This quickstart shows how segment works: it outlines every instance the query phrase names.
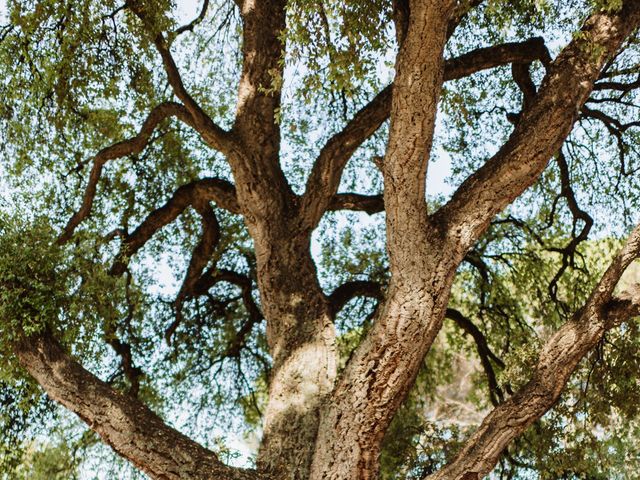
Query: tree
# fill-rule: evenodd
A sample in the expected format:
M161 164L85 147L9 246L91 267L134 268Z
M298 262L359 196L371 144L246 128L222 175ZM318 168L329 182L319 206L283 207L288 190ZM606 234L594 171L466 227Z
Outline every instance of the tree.
M28 403L21 415L40 415L37 383L49 397L73 412L119 455L153 479L371 479L383 476L438 479L482 479L499 464L504 474L530 470L535 448L520 442L534 435L542 445L576 419L568 406L576 400L603 426L621 412L621 399L598 403L586 390L611 376L616 393L638 390L625 373L601 360L608 355L631 363L638 302L634 287L615 290L623 273L640 253L640 228L635 228L622 243L613 238L628 227L635 206L636 104L640 3L633 0L559 2L419 0L330 2L269 0L203 1L196 18L180 27L171 1L7 1L6 25L0 31L4 167L13 197L4 208L0 252L3 381L9 396ZM414 403L432 383L432 355L461 348L475 348L485 377L474 390L491 409L473 431L436 434L429 458L411 468L400 456L400 441L426 438L403 430L419 412ZM203 411L236 400L244 410L246 424L261 424L261 439L254 470L229 466L213 451L172 427L159 413L192 397L201 394ZM383 217L384 231L372 227L371 252L348 250L350 240L367 229L321 222L344 210ZM463 179L448 200L429 198L428 166L447 151L454 158L455 174ZM170 302L153 290L153 269L170 251L173 244L176 270L185 266L181 284ZM312 254L313 232L338 232L347 254L334 243L324 252L328 265L317 265ZM585 243L595 223L592 215L616 219L600 225L600 246ZM567 465L545 474L574 479L585 473ZM384 87L384 62L393 56L394 82ZM560 419L553 429L542 417L555 406ZM467 333L471 343L453 334L445 318ZM363 186L362 177L371 179L365 194L344 190ZM454 336L436 348L439 332ZM326 279L346 281L328 291ZM516 376L503 357L522 369ZM553 56L546 46L563 45ZM451 439L450 450L436 447ZM603 373L591 381L596 365Z

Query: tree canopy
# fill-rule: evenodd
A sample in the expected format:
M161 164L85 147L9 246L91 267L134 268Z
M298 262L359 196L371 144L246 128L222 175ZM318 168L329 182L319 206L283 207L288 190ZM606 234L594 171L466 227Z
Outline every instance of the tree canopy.
M0 0L0 458L0 479L143 478L176 479L404 479L621 479L640 469L639 280L635 259L640 255L640 97L640 3L636 0L199 0Z

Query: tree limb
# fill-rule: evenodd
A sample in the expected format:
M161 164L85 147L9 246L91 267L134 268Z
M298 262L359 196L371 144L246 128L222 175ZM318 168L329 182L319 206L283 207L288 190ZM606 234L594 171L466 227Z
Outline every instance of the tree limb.
M234 213L240 213L235 194L235 187L227 181L215 178L204 178L182 186L176 190L172 197L161 207L150 213L144 221L129 235L124 239L117 259L111 269L112 275L120 275L124 272L128 259L138 251L157 231L173 221L190 205L203 205L199 202L215 201L218 206Z
M114 144L101 150L92 158L92 166L87 187L84 193L81 207L70 219L58 240L59 244L66 243L72 236L77 227L90 213L96 193L98 183L101 177L102 171L106 162L129 155L140 153L146 146L153 132L162 121L173 116L178 117L187 123L191 123L191 116L182 105L174 102L165 102L155 107L149 114L137 135L129 139Z
M238 199L249 215L247 219L249 224L255 221L272 223L292 207L294 195L280 165L280 153L281 133L278 118L281 102L281 91L284 72L284 42L282 34L286 26L285 0L264 0L259 2L242 2L241 13L242 25L242 71L240 77L236 115L232 131L242 144L242 153L231 158L234 177L238 188Z
M450 201L434 215L434 222L445 226L460 256L470 247L487 227L494 216L509 204L534 182L570 132L580 110L589 96L602 67L611 56L615 54L624 40L640 23L640 6L637 2L625 1L621 11L614 13L595 13L586 22L579 35L568 45L551 65L533 104L525 111L506 144L482 167L468 178L457 190Z
M157 50L161 56L169 84L177 98L183 103L186 109L192 116L192 124L208 145L226 155L238 150L239 146L231 134L220 127L213 121L187 91L178 68L168 46L164 35L160 32L154 32L147 22L147 15L143 7L135 0L128 0L127 5L141 21L152 37Z
M76 414L110 446L119 454L155 480L180 480L187 478L198 480L255 480L263 478L254 471L232 468L221 463L216 455L169 426L146 406L132 396L120 393L86 370L64 350L49 332L22 340L13 348L22 366L43 387L50 397Z
M500 368L504 368L504 364L491 350L485 337L475 324L458 310L449 307L446 312L446 317L454 321L458 326L472 337L476 345L477 351L487 378L490 399L493 404L496 405L503 401L503 394L498 384L496 375L491 362L495 362Z
M165 333L165 337L167 344L171 345L171 336L181 321L183 304L186 299L193 295L194 287L211 259L220 241L220 226L214 211L207 200L198 199L194 202L194 206L202 218L202 235L200 241L193 250L191 258L183 283L175 301L176 318L172 325Z
M538 361L530 381L512 397L494 409L485 419L454 460L444 468L429 478L433 480L466 479L478 480L488 474L496 464L507 445L551 408L557 401L569 378L581 360L600 340L606 331L635 316L640 315L640 292L632 291L619 298L613 297L614 289L625 270L640 254L640 225L634 230L599 281L583 308L576 312L571 320L565 324L549 338L541 350Z
M226 358L238 356L254 326L261 322L264 319L262 313L252 296L253 283L250 277L227 269L218 269L214 267L209 269L193 284L192 296L204 295L215 285L221 282L226 282L235 285L240 289L244 306L247 312L249 317L237 333L233 340L229 343L221 356ZM169 339L178 327L180 322L177 317L167 330L165 336Z
M199 14L196 18L187 24L180 27L173 32L172 37L175 37L187 31L191 31L192 32L195 27L203 21L206 16L207 12L210 2L210 0L203 0L203 4Z
M382 289L379 283L371 281L351 281L343 284L336 288L328 297L334 317L349 301L359 296L374 298L380 300L382 299L383 295Z
M426 294L425 284L431 267L425 264L425 249L429 248L427 236L427 213L424 186L444 68L443 54L448 23L454 8L454 1L409 1L411 19L396 62L396 74L391 102L390 131L383 167L387 236L391 281L387 291L387 298L375 322L349 360L322 412L318 441L312 466L311 479L336 478L377 478L379 466L377 461L384 432L408 390L403 385L405 377L414 379L422 359L412 351L420 348L412 329L408 329L406 319L427 309L428 305L420 298ZM335 184L324 188L325 194L315 200L328 205L337 188ZM315 164L311 178L327 178L321 174L316 177L314 173L330 166L334 159L328 158L326 163ZM347 158L339 158L339 170L345 165ZM329 178L339 178L330 171L336 169L328 167ZM361 418L376 418L375 422L361 422ZM324 209L310 210L317 213ZM406 345L410 338L413 345Z

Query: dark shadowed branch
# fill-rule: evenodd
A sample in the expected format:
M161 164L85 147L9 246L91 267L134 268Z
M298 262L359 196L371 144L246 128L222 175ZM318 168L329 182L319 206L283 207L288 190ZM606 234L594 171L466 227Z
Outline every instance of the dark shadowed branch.
M155 107L149 114L137 135L129 139L117 143L105 148L96 154L92 160L92 166L87 187L85 189L80 209L71 217L59 239L59 243L65 243L71 238L76 227L89 216L95 197L98 183L101 177L102 171L106 162L129 155L140 153L146 147L153 132L162 121L173 116L179 117L187 123L191 122L190 115L182 105L174 102L165 102Z
M233 213L239 213L239 208L235 195L235 187L227 181L215 178L204 178L179 187L170 199L161 207L150 213L144 221L130 234L123 240L120 252L116 261L112 267L111 273L115 275L121 275L124 271L129 258L133 255L159 230L173 221L190 205L202 205L201 202L214 201L216 205Z
M501 370L505 366L501 359L496 356L490 348L485 336L473 322L459 311L449 307L446 312L446 317L454 321L459 327L473 338L484 371L487 379L490 400L495 405L503 401L503 393L498 384L496 375L492 363L493 361Z

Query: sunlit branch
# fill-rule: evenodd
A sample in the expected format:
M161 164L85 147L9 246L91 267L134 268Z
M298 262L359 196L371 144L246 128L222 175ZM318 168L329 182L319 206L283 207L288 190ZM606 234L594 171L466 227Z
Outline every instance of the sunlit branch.
M38 381L52 399L60 403L77 415L109 445L118 453L155 480L179 480L186 477L203 480L211 478L234 480L257 480L263 478L257 472L229 467L220 462L216 455L163 422L161 418L133 396L119 392L89 372L69 354L49 332L24 339L14 346L14 351L25 370Z
M634 2L626 2L622 11L610 17L599 13L593 15L585 24L581 32L561 53L548 68L548 72L531 106L523 112L511 136L498 152L464 182L453 195L451 200L431 218L436 223L442 222L450 232L454 232L462 253L469 248L490 223L492 218L501 211L531 185L547 165L550 159L559 149L571 130L580 109L588 98L604 64L617 52L624 39L640 22L640 6ZM599 57L593 56L596 49Z
M429 478L436 480L451 478L481 478L492 470L506 446L555 404L570 377L586 354L599 342L606 331L640 314L640 293L636 288L618 297L613 296L614 290L626 268L640 255L640 226L635 228L593 290L585 305L566 323L549 338L541 350L530 381L510 398L498 406L488 415L457 456L449 465Z

